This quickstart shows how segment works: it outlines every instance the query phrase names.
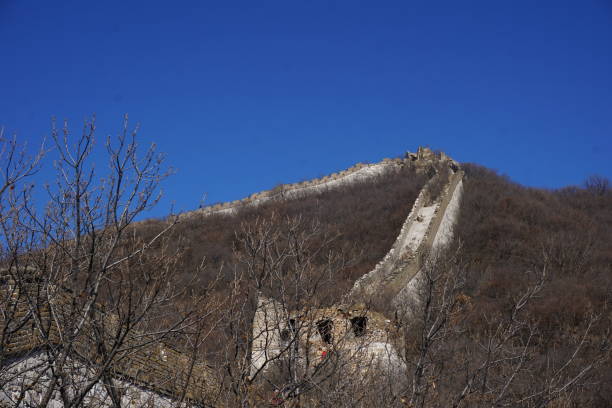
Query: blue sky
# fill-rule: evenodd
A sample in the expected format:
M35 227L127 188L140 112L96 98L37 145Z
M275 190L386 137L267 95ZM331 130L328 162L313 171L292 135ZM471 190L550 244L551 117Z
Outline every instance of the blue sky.
M280 183L296 182L346 168L357 162L374 162L424 145L443 150L459 161L479 163L497 170L526 185L551 188L580 183L588 174L599 173L612 178L612 4L609 0L543 1L276 1L170 2L0 1L0 126L33 144L48 133L51 116L68 119L76 132L87 115L97 114L99 136L118 133L124 112L141 124L142 143L156 142L178 172L165 185L166 199L156 214L163 214L172 200L178 209L195 209L206 192L208 202L233 200Z

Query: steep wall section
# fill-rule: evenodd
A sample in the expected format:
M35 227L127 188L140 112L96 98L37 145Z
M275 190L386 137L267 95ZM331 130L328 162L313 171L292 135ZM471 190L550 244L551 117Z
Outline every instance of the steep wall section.
M460 203L463 192L463 171L452 176L443 196L439 208L439 216L431 225L431 229L427 232L424 244L424 250L430 249L430 256L434 256L452 241L454 227L456 223L459 212ZM418 302L418 289L421 282L422 266L422 262L426 260L421 258L418 261L408 266L398 280L392 285L399 289L392 302L395 307L399 309L405 309L404 306Z
M460 203L463 193L463 174L459 174L453 181L450 188L451 193L447 195L445 201L448 200L448 203L443 202L442 206L446 207L440 224L436 232L432 245L432 249L435 251L441 250L445 246L449 244L453 235L453 230L459 214Z
M449 173L448 180L441 194L434 202L430 202L430 191L439 174L433 178L425 185L420 193L393 246L382 261L370 272L357 280L348 297L353 301L366 301L376 294L398 299L414 294L414 289L410 283L420 270L423 261L422 254L439 249L449 242L452 237L452 231L458 211L462 188L462 182L463 172L458 170Z
M430 180L422 189L401 229L399 234L392 247L382 260L378 263L374 269L363 276L356 281L349 295L352 298L371 295L378 291L385 281L388 281L397 270L397 265L401 260L408 261L413 258L422 242L426 231L433 217L435 210L435 205L426 206L429 196L429 190L432 180Z

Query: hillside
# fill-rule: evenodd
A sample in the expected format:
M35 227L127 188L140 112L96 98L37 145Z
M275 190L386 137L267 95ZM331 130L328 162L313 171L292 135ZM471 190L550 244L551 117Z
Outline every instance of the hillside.
M495 380L501 385L512 375L514 380L505 392L518 400L529 397L518 406L581 406L604 407L612 405L612 368L609 352L611 320L610 303L612 291L612 191L571 187L555 190L549 190L524 187L481 166L466 163L463 167L466 174L460 213L455 230L454 249L458 251L465 278L461 292L468 296L458 326L463 333L458 337L449 336L445 347L451 354L438 350L438 358L446 358L451 367L465 366L467 358L473 364L486 359L483 339L495 339L494 333L513 318L522 321L511 334L514 347L527 347L526 361L514 372L508 368L500 372ZM464 375L451 375L446 367L449 382L439 382L439 390L454 395L461 393L452 382L466 384ZM510 317L519 300L534 286L539 290L516 317ZM495 393L481 390L467 406L479 406L495 400ZM585 370L593 369L585 379L579 375ZM559 391L567 382L573 389ZM506 357L513 355L506 350Z
M225 407L240 406L343 407L364 406L480 407L501 406L609 407L612 403L610 346L612 277L612 194L606 183L553 190L527 188L476 164L458 164L443 154L422 148L406 157L353 168L318 180L284 186L232 203L211 206L165 220L149 220L133 224L120 243L118 256L138 248L125 267L108 274L97 299L93 330L84 331L74 344L86 350L77 358L94 361L107 353L95 338L125 319L125 326L136 324L139 330L124 329L133 339L152 338L120 358L156 362L126 375L118 362L112 372L148 390L137 399L155 398L170 407L184 387L189 403ZM46 280L44 266L52 258L39 249L12 258L13 269L30 257L44 267L26 269L27 279L7 268L5 310L17 299L19 323L8 322L2 332L2 350L15 367L41 361L45 347L60 353L59 326L47 322L58 300L45 303L46 296L70 282ZM30 289L45 307L41 318L54 338L38 335L34 324L26 323L41 310L28 310ZM66 287L61 301L69 305L72 291ZM148 252L140 252L146 242L152 242ZM11 389L19 390L19 384L9 381ZM16 343L20 353L9 354ZM111 392L98 386L97 393Z
M488 361L480 346L482 339L498 343L500 356L509 353L525 340L526 330L530 330L527 357L504 392L507 401L530 392L537 396L524 406L535 406L555 400L582 406L608 406L612 398L610 387L594 385L611 382L607 331L610 327L609 303L612 286L612 193L573 187L557 190L548 190L523 187L478 165L466 164L462 197L451 243L447 252L456 254L452 262L462 280L455 290L463 303L451 311L456 325L427 353L435 353L427 368L436 376L437 393L428 395L426 404L452 405L466 379L455 370L471 361L466 368L473 371L472 382L488 381L493 389L503 383L515 366L491 367L487 381L473 364ZM208 259L207 280L220 270L224 271L217 292L227 297L226 289L238 270L246 271L242 246L245 232L254 232L261 223L281 225L280 230L288 228L284 221L297 217L302 221L299 227L314 233L308 242L309 249L322 247L343 255L343 263L317 285L314 293L286 306L290 308L320 308L342 303L355 281L374 268L393 245L417 195L427 179L424 172L408 166L371 180L328 189L294 199L275 200L255 206L242 208L231 214L196 214L185 219L175 230L182 236L185 252L180 266L186 271L193 269L201 257ZM424 341L415 336L431 323L399 320L395 323L405 331L407 360L418 361ZM361 299L369 308L398 319L398 305L391 303L389 292L380 287L371 295ZM227 358L225 349L232 334L226 332L206 347L208 359L222 365ZM458 401L469 406L491 403L495 391L472 389ZM246 314L237 318L247 331L255 309L255 298L248 298ZM269 296L278 297L287 290L281 283L259 288ZM537 290L516 316L507 317L529 290ZM327 268L325 256L314 259L315 271ZM432 197L442 193L444 175L440 177ZM569 383L571 392L553 390L555 380L559 388ZM317 223L316 231L308 229L314 219ZM507 338L501 338L497 330L506 330ZM439 366L439 359L447 360L447 364ZM398 263L392 268L405 268ZM443 307L431 310L440 313Z
M355 280L373 268L378 261L383 258L393 243L427 177L412 166L394 168L371 178L338 185L322 186L312 192L295 199L282 199L269 201L255 207L245 206L232 213L210 213L198 211L181 218L173 231L182 252L179 267L187 281L205 258L206 267L201 277L205 284L216 278L218 271L222 273L222 282L218 287L222 293L233 277L236 269L241 267L235 258L239 235L261 223L277 222L289 219L302 218L305 224L315 222L317 226L316 237L309 243L314 247L325 241L327 249L342 254L347 263L333 277L333 287L326 293L320 293L319 301L328 305L338 301L351 287ZM166 223L160 221L151 220L139 225L139 234L152 235L160 231Z
M443 358L460 366L469 361L487 361L478 343L505 324L513 343L523 335L528 326L533 331L528 344L529 362L519 368L503 398L515 398L519 395L552 387L547 381L568 382L575 376L571 391L543 396L540 401L559 400L584 406L608 406L612 398L610 387L593 385L610 383L610 367L607 331L610 327L609 301L612 288L612 196L609 191L599 192L576 187L554 190L526 188L477 165L462 165L465 172L464 190L449 252L456 251L463 279L457 292L464 300L463 306L454 311L459 337L448 334L435 348L436 360ZM316 232L317 239L308 243L314 247L324 246L344 255L346 260L324 284L317 286L315 295L302 301L301 307L320 308L347 300L343 297L357 279L374 268L392 246L419 190L424 185L425 177L408 168L373 180L327 190L295 200L280 200L241 210L232 215L203 215L191 217L177 228L185 239L185 271L204 255L210 261L209 274L223 266L225 282L230 282L234 272L242 267L236 257L240 252L241 234L263 220L282 224L284 219L296 217L309 221L317 220L322 228ZM467 379L458 377L453 366L439 366L432 361L430 368L437 373L437 397L429 395L430 401L451 405L452 395L462 394L458 386ZM392 317L397 310L380 292L363 300L372 308ZM460 400L470 406L491 401L492 396L482 390L472 390ZM536 286L537 292L520 311L521 322L507 320L518 300ZM501 384L511 367L491 368L489 381ZM227 338L205 350L211 361L218 360ZM397 321L406 328L407 342L420 330L413 323ZM414 338L413 348L407 347L407 358L418 358L419 340ZM279 286L263 288L266 295L278 296ZM255 312L252 308L242 324L247 325ZM508 339L503 339L503 353L509 353ZM560 371L563 364L575 351L577 355ZM317 268L325 268L323 258L317 260ZM482 374L473 367L475 379ZM226 283L217 286L223 294ZM446 351L463 349L446 356ZM319 237L334 237L329 242Z

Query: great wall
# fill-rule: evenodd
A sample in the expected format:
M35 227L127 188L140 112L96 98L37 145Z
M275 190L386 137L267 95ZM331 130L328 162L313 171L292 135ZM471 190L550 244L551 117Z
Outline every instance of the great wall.
M463 173L458 164L443 153L436 154L427 148L419 148L417 153L408 153L403 160L386 160L369 168L383 168L374 174L389 170L390 165L415 165L418 170L432 175L421 190L392 247L375 268L358 279L351 290L335 308L313 310L309 313L287 310L277 301L260 296L253 322L252 374L266 369L267 362L275 360L288 346L287 339L283 340L283 333L296 332L295 327L297 321L306 328L307 337L296 335L295 358L310 361L323 351L323 356L330 346L334 349L343 349L354 355L356 364L363 360L374 361L391 370L402 370L402 363L393 340L394 326L389 319L369 309L367 305L374 296L385 296L402 315L411 316L410 307L419 301L418 292L421 271L425 261L438 253L451 241L463 190ZM354 182L340 173L330 180L320 179L313 184L318 187L332 187L336 183ZM282 197L287 199L305 191L302 184L294 186L287 190L295 194ZM355 319L362 321L361 333L355 329ZM322 321L331 333L328 337L321 329ZM270 194L262 196L269 200L278 197ZM242 205L252 205L254 201L241 201ZM440 193L435 194L435 187L441 185ZM365 335L365 324L371 326ZM207 213L214 213L215 209L209 208ZM395 344L399 343L395 333Z
M292 200L327 189L331 189L344 185L372 179L403 166L413 166L420 172L432 174L420 192L393 245L385 256L374 269L357 280L345 299L347 303L366 303L369 297L384 292L386 296L392 296L396 305L407 296L414 293L414 283L410 284L422 266L423 254L438 250L450 240L463 188L463 174L458 163L442 152L436 153L426 147L419 147L416 153L406 153L405 158L385 159L378 163L372 164L359 163L349 169L320 178L293 184L281 185L274 189L255 193L244 199L209 206L184 214L184 216L221 214L230 215L242 208L260 205L273 200ZM436 197L432 197L432 186L438 182L444 185L442 192Z
M414 294L414 284L409 285L421 268L424 261L424 255L434 253L442 249L452 239L452 231L458 212L459 204L463 189L463 172L459 170L455 171L451 169L441 194L433 200L431 196L431 187L433 183L443 181L436 179L444 175L437 174L428 181L419 194L394 244L382 261L378 263L374 269L357 280L348 296L354 302L358 300L365 301L370 297L381 292L393 298L393 302L397 307L404 302L400 301Z
M346 170L323 177L297 183L280 185L273 189L255 193L246 198L239 200L207 206L191 212L186 212L186 216L201 214L207 215L212 214L231 214L241 208L248 206L256 206L273 200L292 199L297 199L306 195L314 193L323 189L332 188L342 185L370 179L385 173L404 164L404 160L400 159L386 159L381 162L374 164L367 164L359 163Z
M322 177L296 183L280 185L273 189L255 193L243 199L206 206L196 210L184 213L183 216L218 214L231 214L238 210L247 206L257 206L272 200L295 199L326 189L331 189L339 186L372 179L403 166L413 166L424 171L436 162L447 163L453 167L457 168L458 164L442 152L436 154L429 149L420 147L416 153L407 153L405 158L387 158L378 163L370 164L358 163L348 169Z

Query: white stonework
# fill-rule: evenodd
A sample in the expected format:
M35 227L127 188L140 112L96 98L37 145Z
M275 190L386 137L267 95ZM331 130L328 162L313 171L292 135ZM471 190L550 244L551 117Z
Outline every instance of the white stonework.
M196 212L187 213L187 215L196 213L232 215L240 208L246 205L251 206L257 206L278 198L285 199L293 199L302 197L309 194L321 192L334 188L350 185L357 182L366 181L373 178L381 176L391 171L399 169L400 165L396 162L390 161L373 164L364 165L356 170L340 172L323 178L322 179L304 183L298 183L281 187L279 192L268 191L257 194L252 198L225 204L225 208L216 209L215 206L206 207Z
M302 368L313 369L322 361L322 353L332 352L341 354L344 358L342 366L348 376L374 368L397 372L406 368L405 364L393 343L392 339L401 337L396 331L396 327L381 314L361 308L344 309L337 307L288 312L275 300L260 296L253 323L253 343L251 355L251 377L267 372L279 357L293 358L302 365L308 360L312 366ZM323 321L329 322L329 340L322 338L318 329L318 324ZM359 336L355 333L351 318L365 319L363 330Z
M441 223L439 227L432 245L433 250L436 251L449 244L452 239L454 227L458 219L461 199L463 192L463 181L461 178L452 193L452 195L444 213Z
M460 179L453 190L446 193L451 195L445 210L433 241L430 256L434 257L448 245L452 241L454 227L456 224L459 213L460 203L463 192L463 181ZM421 268L416 275L403 287L392 302L398 308L410 313L419 303L419 290L423 281L423 273Z
M34 406L42 400L50 381L50 365L46 357L46 352L38 351L14 360L2 367L0 378L3 384L0 391L0 402L13 407L22 394L22 390L27 390L24 395L20 406ZM112 384L120 392L122 405L126 407L153 407L166 408L177 407L176 402L167 397L137 386L126 381L115 379ZM75 390L79 390L92 379L92 375L85 366L74 360L69 360L66 365L70 367L69 374L70 383L76 385L72 387L67 387L66 392L70 395L75 396ZM111 399L102 381L98 381L87 394L82 406L97 408L109 408L113 406ZM53 394L48 407L53 408L60 408L64 406L58 390Z

